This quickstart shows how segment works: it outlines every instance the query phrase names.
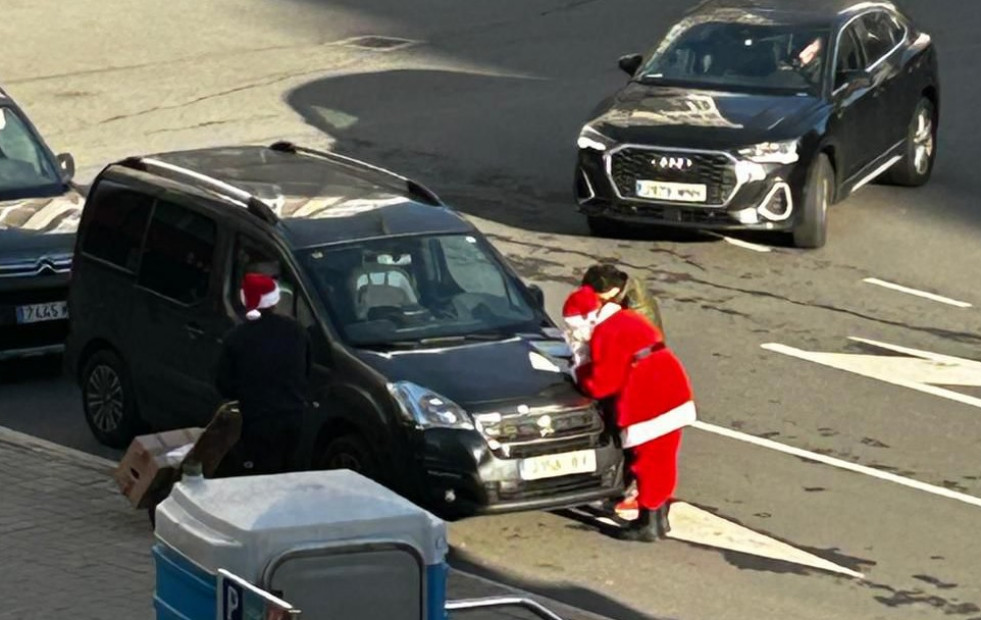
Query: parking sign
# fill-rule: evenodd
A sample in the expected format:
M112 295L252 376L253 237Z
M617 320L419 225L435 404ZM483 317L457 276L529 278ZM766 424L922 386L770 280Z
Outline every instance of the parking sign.
M218 569L217 610L216 620L294 620L300 616L300 610L294 609L291 605L264 591L241 578L223 569Z

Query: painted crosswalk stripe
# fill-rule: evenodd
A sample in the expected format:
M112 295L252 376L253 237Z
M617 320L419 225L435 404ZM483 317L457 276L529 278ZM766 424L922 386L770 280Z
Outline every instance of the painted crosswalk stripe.
M972 304L956 300L935 294L907 287L875 278L864 278L863 282L870 284L916 296L952 306L963 308L971 308Z

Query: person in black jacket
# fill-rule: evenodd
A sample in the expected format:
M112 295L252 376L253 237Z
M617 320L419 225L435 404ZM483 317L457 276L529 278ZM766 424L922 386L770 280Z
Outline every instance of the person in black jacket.
M301 431L311 364L311 344L306 330L294 319L272 313L281 296L279 286L272 277L256 273L246 273L243 279L241 297L247 311L247 321L232 328L225 338L216 371L216 386L224 399L238 401L242 419L242 433L237 451L241 456L243 473L250 475L281 473L293 469Z

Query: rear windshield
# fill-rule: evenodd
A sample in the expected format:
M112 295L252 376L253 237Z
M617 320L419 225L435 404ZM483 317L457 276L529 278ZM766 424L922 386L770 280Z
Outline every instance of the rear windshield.
M302 250L299 259L344 337L351 345L377 347L434 338L459 337L482 333L498 333L505 337L540 324L543 318L533 306L527 290L520 281L505 270L485 240L474 235L450 234L387 238Z

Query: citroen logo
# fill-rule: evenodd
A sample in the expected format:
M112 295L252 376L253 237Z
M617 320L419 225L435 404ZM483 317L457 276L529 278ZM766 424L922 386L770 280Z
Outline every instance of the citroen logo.
M55 273L56 271L55 267L49 260L45 258L38 261L37 266L37 271L39 274L50 273Z
M536 423L540 430L540 433L543 438L548 436L554 434L555 430L552 425L552 418L548 415L544 415L539 417Z
M652 166L662 169L667 169L683 171L689 169L693 166L693 162L691 159L684 157L675 157L661 156L663 157L651 159Z

